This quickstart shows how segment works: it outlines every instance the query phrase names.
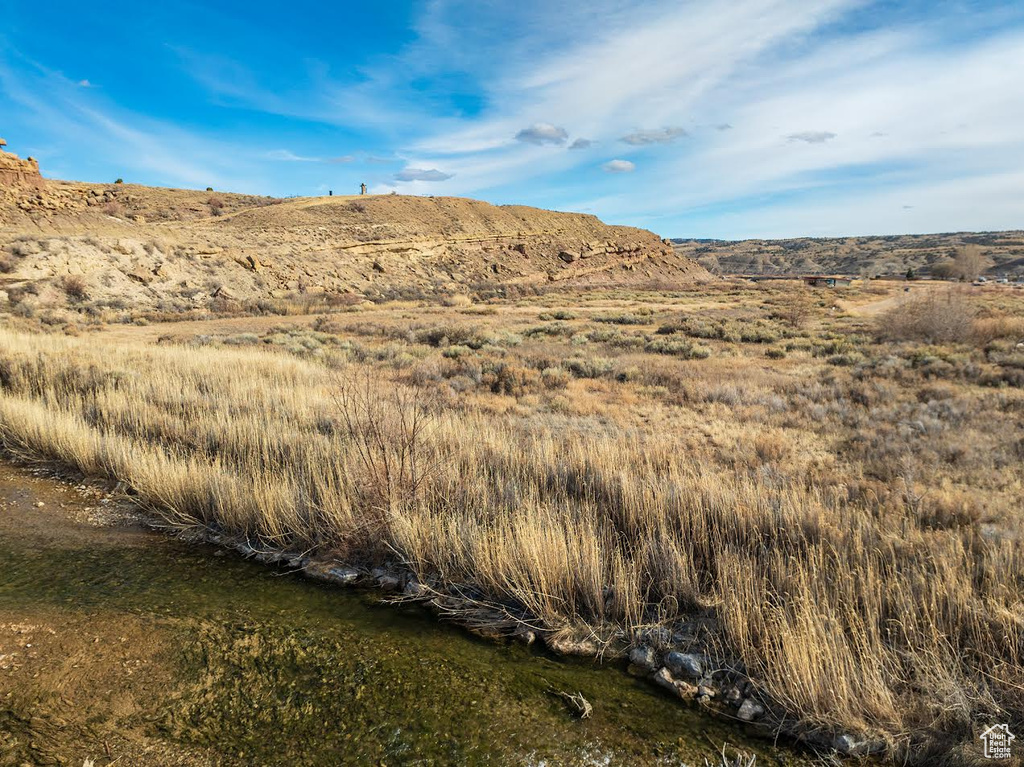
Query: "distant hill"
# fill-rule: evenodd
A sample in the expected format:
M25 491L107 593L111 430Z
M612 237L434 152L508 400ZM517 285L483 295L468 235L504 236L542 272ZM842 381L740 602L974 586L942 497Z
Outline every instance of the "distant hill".
M965 246L976 246L989 263L988 274L1024 275L1024 231L930 234L832 238L800 238L781 240L751 240L735 241L677 238L670 241L678 254L695 259L714 274L793 274L832 273L859 276L902 275L912 268L917 274L928 275L939 265L949 261Z
M214 299L250 302L300 295L331 295L354 300L479 291L495 293L556 283L569 285L634 284L658 280L676 282L710 278L707 272L649 230L606 225L594 216L517 206L496 206L473 199L392 195L332 196L286 199L119 184L93 184L45 180L12 160L10 175L17 182L0 186L0 283L9 294L45 305L123 304L172 311L203 308Z

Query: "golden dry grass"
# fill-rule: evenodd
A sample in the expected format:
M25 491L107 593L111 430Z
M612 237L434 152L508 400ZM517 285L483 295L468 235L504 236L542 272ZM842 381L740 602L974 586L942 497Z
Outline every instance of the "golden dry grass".
M546 631L589 634L618 647L653 626L697 628L722 663L741 663L764 692L807 729L858 731L888 740L895 756L925 764L967 748L982 721L1024 718L1021 509L1024 410L1019 353L1005 337L1017 320L985 328L986 348L876 342L870 322L834 316L827 303L777 289L734 289L731 309L692 312L695 295L606 294L615 311L564 296L560 317L538 318L527 303L486 313L431 307L389 315L339 315L301 331L292 328L206 346L122 342L0 331L0 433L8 449L121 480L139 500L174 528L201 527L243 536L257 545L331 554L366 566L393 559ZM794 323L785 309L796 298L810 307ZM711 356L692 355L695 342Z

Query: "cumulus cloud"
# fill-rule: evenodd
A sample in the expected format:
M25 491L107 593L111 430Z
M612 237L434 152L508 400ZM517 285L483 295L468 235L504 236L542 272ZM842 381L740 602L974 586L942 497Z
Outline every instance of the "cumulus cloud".
M687 136L687 131L680 127L668 127L660 129L637 130L621 137L621 141L631 145L638 146L669 143L680 137Z
M636 166L633 162L627 160L615 159L602 164L602 169L608 173L628 173L634 171Z
M811 144L821 144L831 140L837 137L836 133L825 131L805 131L788 135L787 140L791 142L795 141L799 141Z
M590 139L582 138L576 138L568 148L571 150L576 150L589 148L593 143Z
M410 167L402 170L394 175L394 179L400 182L423 181L444 181L453 177L453 174L448 174L436 169L428 169L414 168Z
M568 133L564 128L547 123L536 123L531 126L521 130L514 136L518 141L540 145L547 144L561 145L565 143L568 137Z

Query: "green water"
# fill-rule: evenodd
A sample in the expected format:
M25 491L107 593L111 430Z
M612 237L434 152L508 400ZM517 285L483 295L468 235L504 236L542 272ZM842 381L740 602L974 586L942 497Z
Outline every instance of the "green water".
M812 759L668 697L645 681L631 677L621 664L560 659L521 645L499 645L479 640L417 608L382 604L374 594L313 583L284 571L153 533L83 527L82 537L8 524L0 528L0 607L8 612L31 608L112 621L143 618L172 638L175 685L137 721L151 735L191 748L211 749L224 764L310 765L361 764L413 765L454 764L703 764L728 743L758 754L757 765L811 764ZM581 691L594 707L592 719L577 721L551 690Z

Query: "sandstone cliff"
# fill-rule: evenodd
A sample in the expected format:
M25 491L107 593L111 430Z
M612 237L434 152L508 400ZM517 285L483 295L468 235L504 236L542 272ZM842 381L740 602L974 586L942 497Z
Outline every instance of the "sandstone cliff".
M0 189L10 200L14 199L14 188L32 188L41 187L44 182L39 170L38 163L31 157L24 160L20 159L17 155L3 150L2 147L6 146L6 142L0 138Z

